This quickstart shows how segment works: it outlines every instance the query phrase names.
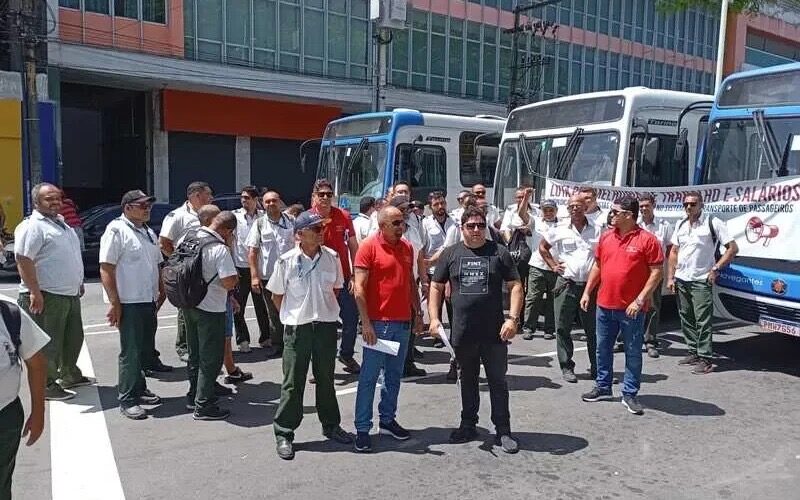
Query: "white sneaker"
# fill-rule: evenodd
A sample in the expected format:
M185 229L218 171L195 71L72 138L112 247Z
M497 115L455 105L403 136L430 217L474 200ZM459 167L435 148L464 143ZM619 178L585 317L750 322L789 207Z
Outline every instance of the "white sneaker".
M245 341L238 344L239 353L240 352L245 353L249 353L252 351L251 350L249 342Z

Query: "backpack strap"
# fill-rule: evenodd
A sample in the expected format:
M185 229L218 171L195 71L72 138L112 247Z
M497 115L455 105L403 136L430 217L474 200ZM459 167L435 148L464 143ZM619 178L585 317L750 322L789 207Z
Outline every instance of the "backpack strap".
M21 344L21 313L19 307L15 304L8 302L4 300L0 300L0 315L2 315L3 320L9 333L16 353L18 357L20 356L19 352L19 348Z
M718 239L716 231L713 224L713 218L714 217L709 214L708 221L709 228L712 239L712 243L716 246L718 243Z

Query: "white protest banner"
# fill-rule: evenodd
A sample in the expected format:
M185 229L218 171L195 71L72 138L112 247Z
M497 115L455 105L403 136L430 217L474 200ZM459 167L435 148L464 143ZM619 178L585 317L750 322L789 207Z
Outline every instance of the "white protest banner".
M682 203L685 194L693 191L700 192L704 201L704 212L712 214L726 222L730 235L735 238L740 250L738 255L774 259L797 260L800 241L800 176L720 184L658 188L642 188L594 186L598 194L598 203L602 209L608 210L614 200L626 195L638 197L646 193L653 195L656 201L656 216L668 220L674 226L686 217ZM566 216L564 207L569 196L585 185L552 179L547 179L544 199L553 199L561 206L560 215Z

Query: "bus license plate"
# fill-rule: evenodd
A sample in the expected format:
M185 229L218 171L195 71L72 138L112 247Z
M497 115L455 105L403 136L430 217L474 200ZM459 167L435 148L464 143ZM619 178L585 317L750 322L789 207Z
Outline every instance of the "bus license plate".
M760 316L759 321L759 325L766 330L787 334L800 337L800 324L766 316Z

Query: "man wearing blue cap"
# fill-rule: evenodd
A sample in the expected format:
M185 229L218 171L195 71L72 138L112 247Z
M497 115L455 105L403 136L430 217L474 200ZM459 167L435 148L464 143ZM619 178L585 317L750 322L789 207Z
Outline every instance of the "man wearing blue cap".
M334 386L334 370L337 347L337 323L340 311L337 296L344 284L342 267L337 252L321 245L323 217L315 212L307 211L300 214L295 221L294 228L298 246L280 256L266 287L272 294L272 300L279 311L281 322L284 326L284 347L282 357L284 377L279 405L273 423L276 440L276 450L279 457L286 460L294 458L293 442L295 430L303 419L303 396L309 362L316 380L315 394L316 408L324 436L342 444L352 443L352 437L340 427L341 418Z

